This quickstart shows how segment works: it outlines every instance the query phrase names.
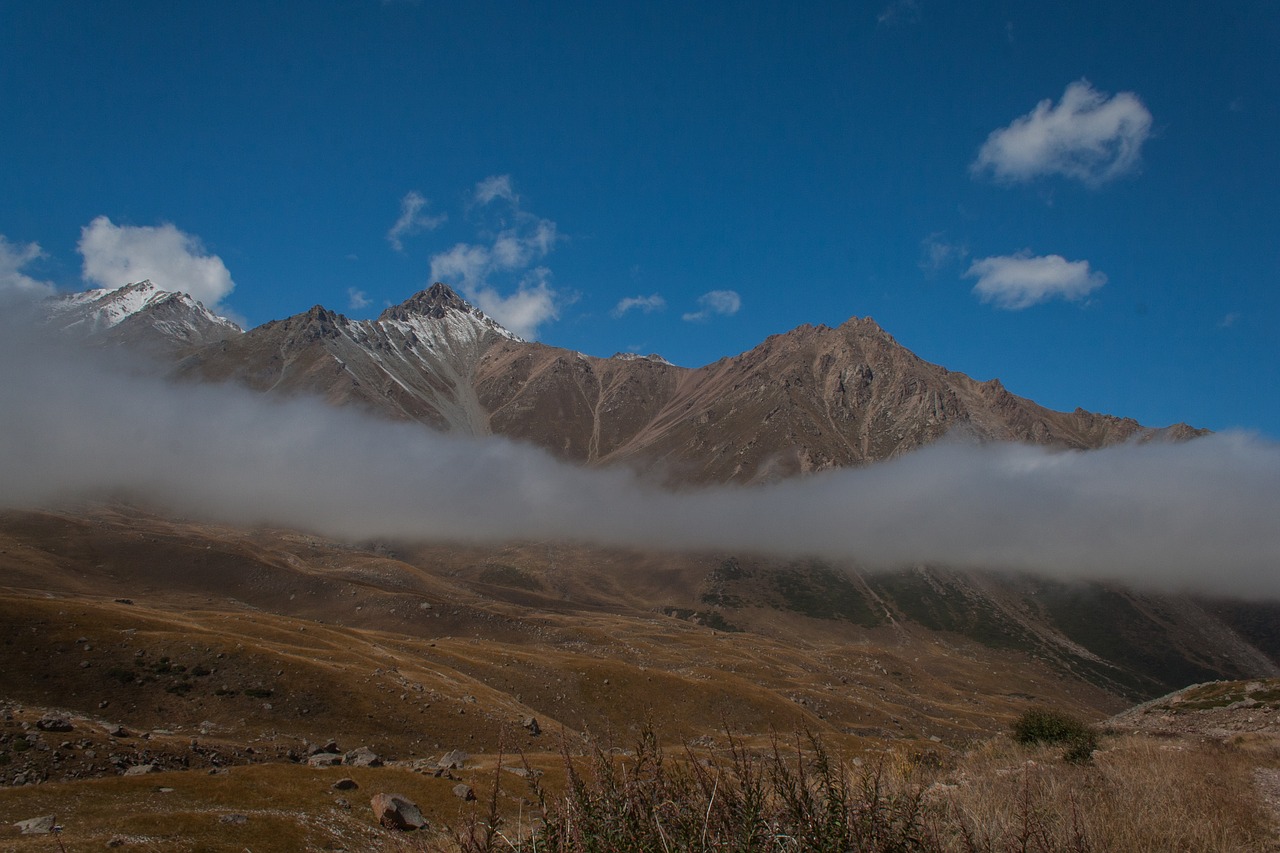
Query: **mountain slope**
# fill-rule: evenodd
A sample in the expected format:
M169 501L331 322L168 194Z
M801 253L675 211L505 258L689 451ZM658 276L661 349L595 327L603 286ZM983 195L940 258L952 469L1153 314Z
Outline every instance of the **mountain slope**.
M837 328L804 326L769 339L746 353L697 369L677 367L657 358L598 358L518 339L439 283L372 321L354 321L320 307L193 352L176 369L180 376L238 383L272 394L316 393L335 404L356 404L383 415L475 435L498 434L538 444L564 459L587 464L625 464L646 469L658 467L669 482L749 482L895 457L953 432L979 440L1014 440L1067 448L1094 448L1135 438L1188 437L1199 432L1183 425L1155 431L1130 420L1085 412L1054 412L1010 393L996 380L982 383L917 358L871 320L854 318Z
M164 291L147 279L115 289L98 289L51 299L46 304L48 319L54 327L97 344L121 345L166 353L174 353L236 337L243 333L237 324L206 309L203 304L184 293Z

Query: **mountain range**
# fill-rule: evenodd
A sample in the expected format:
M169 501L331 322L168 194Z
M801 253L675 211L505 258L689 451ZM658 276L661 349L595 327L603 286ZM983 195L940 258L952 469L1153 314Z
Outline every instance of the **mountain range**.
M163 357L175 378L235 383L273 395L317 395L336 405L355 405L383 416L468 435L500 435L540 446L562 459L589 465L626 465L653 473L666 483L750 483L896 457L948 435L980 441L1017 441L1062 448L1089 449L1131 440L1186 439L1204 432L1182 424L1152 429L1127 418L1084 411L1056 412L1007 391L997 379L982 382L920 359L869 318L852 318L836 328L806 325L769 338L749 351L699 368L678 367L655 355L618 354L605 359L519 339L440 282L370 320L353 320L322 306L245 331L184 294L166 292L148 281L109 291L93 291L53 300L49 314L55 325L98 342L146 349Z

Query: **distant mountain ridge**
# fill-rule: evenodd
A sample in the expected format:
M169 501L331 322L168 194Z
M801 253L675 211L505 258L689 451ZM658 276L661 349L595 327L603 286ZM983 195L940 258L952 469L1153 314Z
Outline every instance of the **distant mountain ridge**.
M52 299L47 302L49 320L56 327L101 343L109 343L174 352L219 341L244 332L237 324L208 310L202 303L185 293L162 290L148 279L113 289L96 289Z
M590 465L622 464L660 471L662 480L681 483L752 482L896 457L953 432L980 441L1015 441L1085 450L1129 440L1182 439L1204 433L1183 424L1155 430L1130 419L1084 411L1056 412L1009 392L996 380L982 382L919 359L869 318L853 318L836 328L806 325L768 339L749 351L699 368L678 367L654 355L599 358L520 339L440 282L370 320L355 321L321 306L244 332L184 295L165 294L147 282L111 292L96 291L67 298L53 316L65 328L83 326L87 334L138 338L175 358L174 373L183 378L236 383L274 395L316 394L336 405L356 405L386 417L422 422L434 428L472 435L496 434L534 443L567 460Z

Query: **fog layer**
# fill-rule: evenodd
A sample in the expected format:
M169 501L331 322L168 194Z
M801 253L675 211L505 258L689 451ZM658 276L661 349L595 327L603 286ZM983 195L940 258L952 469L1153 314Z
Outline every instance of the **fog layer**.
M924 564L1028 570L1065 578L1108 578L1149 585L1249 596L1280 596L1280 446L1243 434L1221 434L1181 444L1128 445L1092 452L1054 452L1024 446L939 444L894 461L752 488L724 487L672 495L619 470L587 470L558 462L539 450L497 438L471 439L437 434L419 425L387 422L311 400L277 401L234 387L178 385L112 368L100 354L24 335L4 322L0 354L0 506L46 507L69 499L115 497L143 499L181 514L225 522L280 524L350 539L381 537L463 540L570 539L613 545L823 556L852 559L870 568Z

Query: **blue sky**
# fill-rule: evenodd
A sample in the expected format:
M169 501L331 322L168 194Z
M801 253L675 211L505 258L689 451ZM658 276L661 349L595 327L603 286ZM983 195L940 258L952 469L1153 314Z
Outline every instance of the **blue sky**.
M791 4L314 2L188 3L7 0L0 14L0 287L82 289L146 273L164 288L188 290L252 326L320 305L367 318L441 277L526 336L599 356L634 349L695 367L795 327L869 315L918 355L1060 409L1086 408L1163 424L1252 429L1280 438L1280 204L1280 6L1273 2L1173 3L860 2Z

